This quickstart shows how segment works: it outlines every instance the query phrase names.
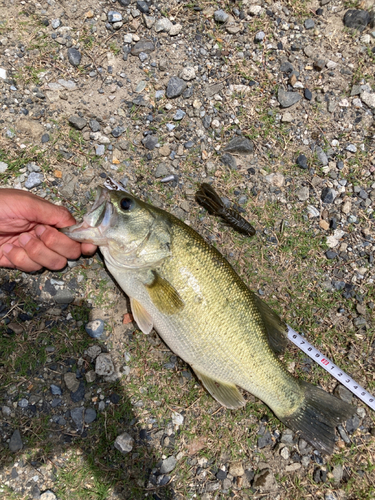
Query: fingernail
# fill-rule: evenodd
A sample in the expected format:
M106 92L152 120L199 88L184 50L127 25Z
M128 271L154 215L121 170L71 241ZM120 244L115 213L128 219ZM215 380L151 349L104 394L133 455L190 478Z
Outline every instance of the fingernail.
M31 239L31 235L27 233L24 233L20 235L18 239L19 239L19 241L23 246L27 244L30 240Z
M46 228L45 226L40 225L35 228L35 234L39 237L45 232Z
M12 244L6 243L8 244L4 244L1 248L4 254L6 254L10 252L12 250L13 246Z

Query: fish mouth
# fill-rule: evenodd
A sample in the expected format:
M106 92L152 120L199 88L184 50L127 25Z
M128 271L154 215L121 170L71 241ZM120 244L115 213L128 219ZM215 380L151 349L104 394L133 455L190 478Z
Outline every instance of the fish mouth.
M115 213L110 198L110 190L100 186L97 189L97 195L91 210L85 214L81 223L60 229L60 231L72 239L84 243L91 243L95 245L103 245L107 244L106 230L114 223Z

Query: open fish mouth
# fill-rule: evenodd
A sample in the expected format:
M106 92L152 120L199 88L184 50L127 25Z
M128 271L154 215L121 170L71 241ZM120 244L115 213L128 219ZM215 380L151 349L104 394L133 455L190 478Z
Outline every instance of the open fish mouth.
M60 229L61 232L76 241L88 243L92 243L96 245L105 245L107 242L106 231L114 220L116 218L114 209L110 199L110 190L100 186L97 189L97 195L91 210L84 215L83 222L75 225Z

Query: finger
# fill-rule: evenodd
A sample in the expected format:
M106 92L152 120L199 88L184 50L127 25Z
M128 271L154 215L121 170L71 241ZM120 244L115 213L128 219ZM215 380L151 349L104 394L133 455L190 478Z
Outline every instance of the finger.
M16 267L12 264L3 252L3 249L1 246L0 248L0 267L9 268L13 268ZM12 247L12 245L9 245L9 247ZM2 253L4 254L2 255L1 255Z
M26 253L29 258L33 261L41 266L45 267L52 270L57 270L65 267L67 260L64 256L50 249L40 240L34 236L29 233L22 233L18 238L19 243Z
M66 208L61 206L55 205L43 199L37 197L33 197L33 198L29 200L29 209L28 213L31 214L31 219L29 214L29 219L41 224L46 224L60 228L70 226L76 223L74 218Z
M83 255L92 255L96 252L97 248L98 247L90 243L84 243L82 244L81 245L81 251Z
M15 246L10 244L5 244L2 248L4 254L10 263L12 268L16 268L22 271L31 272L40 270L43 266L33 261L27 254L24 248Z
M48 248L53 251L68 259L72 259L73 260L79 258L81 254L81 244L71 239L67 236L61 233L54 228L50 227L42 226L35 226L35 233L38 237L44 244Z

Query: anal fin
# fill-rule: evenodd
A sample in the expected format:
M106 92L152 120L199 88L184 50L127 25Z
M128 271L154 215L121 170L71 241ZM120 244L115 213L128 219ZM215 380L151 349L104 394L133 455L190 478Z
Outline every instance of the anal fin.
M141 331L145 334L149 334L152 330L153 326L153 322L151 317L141 304L134 298L130 298L131 309L134 318L137 324Z
M216 380L202 373L195 368L193 368L195 373L209 393L221 404L226 407L230 409L236 409L244 406L246 402L236 386L233 384Z

